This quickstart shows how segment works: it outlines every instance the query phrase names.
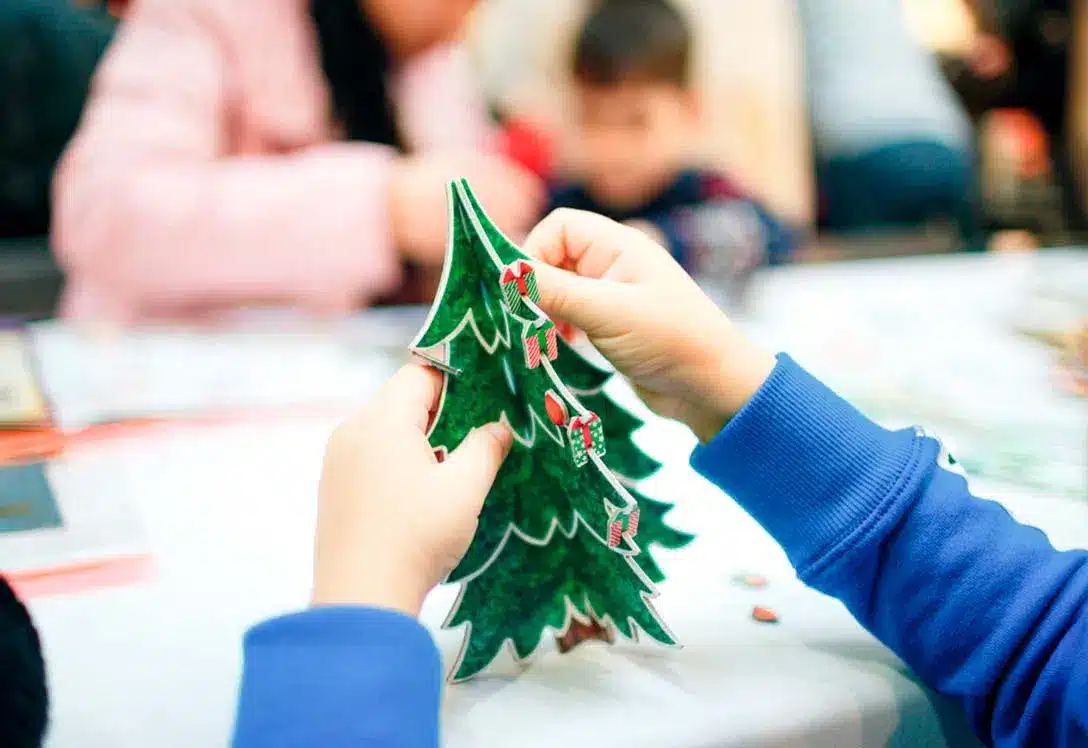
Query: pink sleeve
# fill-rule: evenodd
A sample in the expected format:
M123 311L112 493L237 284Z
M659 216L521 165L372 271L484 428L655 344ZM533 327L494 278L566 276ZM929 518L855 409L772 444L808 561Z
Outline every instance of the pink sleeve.
M407 142L419 149L485 149L495 145L494 133L489 121L485 99L475 80L467 52L459 44L445 44L415 58L398 71L392 82L392 94L397 106L399 126Z
M91 100L79 131L64 158L55 183L54 243L74 293L111 298L110 307L226 305L254 301L298 304L316 310L341 310L364 302L396 285L400 264L392 248L386 213L386 187L394 152L369 144L320 144L286 155L231 155L238 142L245 142L238 79L226 61L231 53L206 14L192 12L191 3L163 0L140 5L126 22L97 75Z

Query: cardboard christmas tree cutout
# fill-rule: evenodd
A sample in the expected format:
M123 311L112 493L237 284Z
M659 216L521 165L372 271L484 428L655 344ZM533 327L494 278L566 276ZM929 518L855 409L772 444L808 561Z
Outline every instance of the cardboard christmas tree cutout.
M676 643L651 604L663 575L646 550L649 544L680 548L692 538L664 524L664 515L672 506L640 496L631 485L653 474L661 466L638 449L630 436L642 423L602 392L612 374L590 363L559 336L552 321L537 307L538 294L532 264L488 219L463 180L449 185L450 236L440 289L426 323L412 345L413 351L445 372L445 386L428 436L437 453L452 451L476 427L501 419L514 431L514 444L487 498L473 543L446 581L463 585L445 626L467 624L465 641L450 678L459 681L481 672L506 646L520 662L536 652L548 628L555 631L562 651L587 638L614 639L613 630L632 640L640 630L661 643Z

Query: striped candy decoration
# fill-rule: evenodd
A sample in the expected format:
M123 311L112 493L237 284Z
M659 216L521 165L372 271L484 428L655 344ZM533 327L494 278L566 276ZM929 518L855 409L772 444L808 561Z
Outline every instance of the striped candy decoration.
M608 547L613 548L617 547L624 536L634 538L637 534L639 522L640 511L637 507L620 519L612 521L609 525L608 542Z
M622 537L622 526L620 522L611 522L609 526L608 547L613 548L618 546Z

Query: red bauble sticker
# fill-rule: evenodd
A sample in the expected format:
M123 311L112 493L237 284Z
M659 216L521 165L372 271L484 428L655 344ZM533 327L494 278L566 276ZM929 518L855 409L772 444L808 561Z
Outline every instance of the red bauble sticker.
M563 401L551 391L547 391L544 397L546 411L549 418L555 425L562 426L566 424L569 418L569 413L567 407Z

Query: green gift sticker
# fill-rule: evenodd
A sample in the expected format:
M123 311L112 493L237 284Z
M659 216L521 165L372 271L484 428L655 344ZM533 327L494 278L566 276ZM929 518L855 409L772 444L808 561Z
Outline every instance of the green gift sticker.
M0 534L13 533L46 528L60 528L63 524L55 497L45 473L45 463L33 463L24 465L0 466Z

